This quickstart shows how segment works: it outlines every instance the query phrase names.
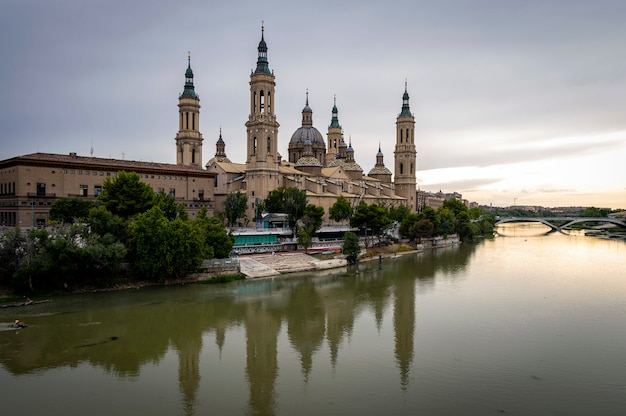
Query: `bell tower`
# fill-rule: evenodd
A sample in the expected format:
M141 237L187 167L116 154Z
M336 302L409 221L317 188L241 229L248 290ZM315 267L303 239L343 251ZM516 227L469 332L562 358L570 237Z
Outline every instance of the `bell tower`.
M342 129L338 119L338 110L336 104L336 95L334 98L334 104L332 110L332 114L331 123L328 128L327 138L329 139L327 144L328 148L326 155L326 165L330 164L333 160L337 158L342 138Z
M264 26L262 26L262 35L258 47L258 56L256 69L250 74L250 112L248 120L245 124L247 131L247 146L246 177L248 200L256 207L256 201L261 201L266 198L270 191L278 187L279 183L279 177L278 130L279 124L276 120L275 112L275 78L273 72L269 68L267 56L267 45L264 39Z
M416 212L417 208L416 185L416 149L414 139L415 118L410 110L409 103L409 97L407 89L407 83L405 80L405 91L403 95L403 103L401 111L396 120L396 129L395 162L394 181L396 194L402 197L406 198L407 204L412 212Z
M193 79L194 75L190 65L190 54L188 54L188 67L185 73L185 83L183 92L179 97L179 130L176 136L177 164L197 167L202 169L202 145L203 139L199 129L200 100L194 89Z

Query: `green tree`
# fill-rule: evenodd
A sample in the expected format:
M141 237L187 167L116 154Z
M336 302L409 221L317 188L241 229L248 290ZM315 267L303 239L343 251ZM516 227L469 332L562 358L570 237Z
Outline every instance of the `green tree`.
M449 208L442 206L437 210L437 214L439 219L439 227L435 231L436 235L448 236L454 233L456 228L456 220L453 212Z
M297 233L298 243L306 249L310 248L312 245L312 236L320 229L323 222L324 211L323 207L312 204L307 204L304 210L304 213L301 220L302 220L303 227L299 229Z
M355 233L351 232L345 232L343 238L343 244L342 251L346 258L349 264L354 264L358 258L361 250L359 243L359 237Z
M329 218L334 221L339 222L350 219L353 213L353 209L349 201L343 196L339 196L333 205L329 209Z
M389 209L389 216L391 220L400 223L411 213L410 209L407 205L401 204L399 205L392 205Z
M112 213L102 205L100 205L91 209L87 218L87 222L89 225L92 233L102 236L109 234L111 235L120 241L125 241L126 233L126 221L120 217Z
M145 212L137 215L127 228L127 246L133 269L140 275L153 280L162 281L166 278L175 277L181 277L195 270L204 259L204 253L205 237L202 229L178 218L173 221L168 220L161 209L157 206Z
M159 206L168 220L173 220L179 217L184 220L188 218L184 208L184 205L180 203L177 203L175 198L171 195L160 192L154 194L154 198L152 202L152 206Z
M311 247L312 245L312 235L310 231L310 229L304 228L300 228L297 232L297 236L298 244L305 248L305 250Z
M323 207L312 204L309 204L305 207L302 218L303 227L308 230L311 235L312 235L320 229L323 223L324 209Z
M307 202L306 191L291 187L289 188L279 188L272 190L264 201L265 209L269 212L275 212L287 214L289 226L294 232L298 220L303 216Z
M377 236L381 239L386 231L392 226L392 221L386 208L376 203L369 205L362 201L360 202L352 216L350 222L350 226L366 230L370 228L372 236Z
M205 244L207 249L203 255L207 258L225 258L229 257L231 251L234 243L234 238L228 234L222 219L215 217L208 217L206 208L202 208L198 214L195 222L203 231L205 235Z
M132 172L119 171L116 177L106 178L103 185L103 191L99 198L110 212L123 218L128 218L148 210L154 205L155 193L149 185L141 181L139 174Z
M597 218L605 216L601 211L601 210L595 207L587 207L582 214L583 217L597 217Z
M88 217L89 211L94 205L93 201L80 198L61 198L52 203L49 214L50 220L59 221L70 224L74 223L75 221Z
M224 213L228 223L228 227L233 227L236 223L238 218L244 218L246 211L248 202L248 198L246 194L238 191L237 192L229 193L226 197L224 203Z

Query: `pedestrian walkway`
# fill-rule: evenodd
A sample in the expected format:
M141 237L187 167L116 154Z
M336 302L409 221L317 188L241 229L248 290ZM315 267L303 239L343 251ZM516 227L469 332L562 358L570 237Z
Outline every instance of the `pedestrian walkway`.
M318 260L312 256L302 253L285 253L284 254L253 256L249 257L245 256L239 257L241 273L249 277L263 277L276 275L284 273L289 273L316 270L321 270L345 266L347 263L345 259Z

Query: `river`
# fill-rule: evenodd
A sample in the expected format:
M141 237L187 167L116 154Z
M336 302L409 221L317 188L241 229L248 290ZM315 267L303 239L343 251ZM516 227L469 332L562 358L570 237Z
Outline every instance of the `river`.
M319 273L305 273L219 285L192 285L55 297L49 302L25 307L0 309L0 382L4 415L60 414L65 415L399 415L626 415L626 243L574 234L549 233L543 224L510 225L499 228L499 236L476 243L411 254L395 259L362 263L358 274L346 268ZM16 317L30 325L21 331L7 328Z

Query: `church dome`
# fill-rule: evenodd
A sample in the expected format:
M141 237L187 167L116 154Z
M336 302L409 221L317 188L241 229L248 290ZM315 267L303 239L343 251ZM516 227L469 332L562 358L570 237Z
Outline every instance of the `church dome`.
M312 156L304 156L298 160L295 165L296 168L299 167L307 166L322 167L322 165L318 159Z
M370 170L369 175L382 174L386 174L391 175L392 173L389 169L384 166L375 166Z
M302 126L295 131L292 136L290 141L290 145L303 145L308 137L309 141L310 140L313 145L318 144L325 145L324 140L322 135L315 127L311 126Z

